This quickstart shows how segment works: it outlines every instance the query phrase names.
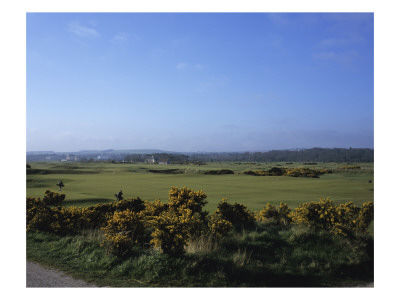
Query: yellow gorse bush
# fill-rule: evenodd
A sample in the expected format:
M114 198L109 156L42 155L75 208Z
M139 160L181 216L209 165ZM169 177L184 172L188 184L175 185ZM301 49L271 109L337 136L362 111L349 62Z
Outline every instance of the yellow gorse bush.
M127 209L123 211L119 212L114 212L113 216L107 221L107 225L101 228L105 234L105 240L102 244L108 251L117 255L122 256L129 252L133 245L138 243L144 240L145 229L144 216L143 212L138 213Z
M26 202L26 229L29 231L38 231L60 233L59 227L61 229L60 220L60 211L62 202L65 198L65 194L60 194L47 190L43 199L37 198L27 197Z
M267 203L263 209L255 215L258 222L264 222L266 221L276 223L276 224L287 225L292 222L290 215L291 211L287 204L281 202L278 208L278 210L275 205L274 205L270 203Z
M351 202L335 205L329 198L303 203L292 211L286 203L281 203L278 207L268 202L261 211L254 213L248 210L246 206L236 202L232 204L228 203L227 199L222 199L218 205L217 210L210 216L202 209L207 203L207 195L202 191L194 191L186 187L180 188L172 187L169 193L169 198L167 203L157 200L153 202L145 201L138 199L122 200L107 204L100 204L85 208L71 207L67 208L60 206L66 195L46 191L44 199L27 197L26 201L26 227L28 231L43 231L62 235L67 234L74 234L83 229L101 228L104 233L105 240L102 244L108 252L122 257L130 252L135 245L140 244L152 245L171 255L183 254L189 241L194 241L201 236L207 236L215 240L227 235L235 226L240 228L254 225L255 221L262 222L267 221L282 225L293 223L302 224L330 231L339 235L346 236L353 232L366 232L373 219L373 202L366 202L359 208Z
M207 213L201 209L207 202L206 197L208 196L202 191L194 191L186 187L180 188L172 187L169 193L169 202L165 205L158 200L153 204L146 203L146 207L145 212L147 216L147 223L153 230L151 234L152 238L151 243L156 247L160 248L164 253L173 254L178 254L182 253L190 238L200 234L205 230L206 226L205 222Z
M231 222L223 218L220 214L215 213L213 214L212 214L209 220L208 226L211 234L218 238L220 238L226 235L232 230L233 226Z
M373 219L373 206L372 202L365 202L361 208L356 206L351 202L341 204L337 206L328 198L326 200L322 198L319 202L308 202L300 204L290 215L290 216L294 223L306 224L318 228L329 230L336 234L346 236L353 231L365 232Z
M254 213L247 209L247 206L236 202L233 204L228 203L227 199L223 198L218 205L217 209L215 213L216 217L229 222L234 226L249 226L253 225L256 219Z
M149 219L155 216L158 216L163 212L167 210L168 210L168 204L162 203L163 202L159 199L158 199L153 202L145 201L145 206L144 213L147 219L148 217Z
M340 167L342 169L354 170L358 170L362 168L361 167L357 165L349 165Z
M196 234L201 234L201 232L204 227L204 223L201 219L199 213L194 213L188 208L179 207L176 209L169 209L154 217L149 220L148 223L153 229L151 234L152 238L151 242L154 246L160 248L165 253L174 255L183 253L185 247L190 239L194 237Z
M256 214L256 217L257 221L262 222L262 221L273 220L275 221L278 217L278 212L275 205L271 204L272 203L267 203L263 209Z
M207 195L201 190L197 191L193 191L192 189L185 187L182 188L172 187L169 193L169 197L168 206L173 209L178 209L182 208L185 209L189 209L193 213L201 213L203 208L208 202L206 199Z
M305 177L318 178L320 174L321 175L329 172L325 169L319 170L307 168L303 168L299 167L299 168L288 169L284 175L288 176L297 177Z

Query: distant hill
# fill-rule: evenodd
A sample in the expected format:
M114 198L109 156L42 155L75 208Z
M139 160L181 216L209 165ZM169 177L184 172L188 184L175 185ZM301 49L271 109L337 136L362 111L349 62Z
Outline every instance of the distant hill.
M123 150L118 150L109 149L105 150L85 150L66 152L44 151L26 151L26 160L29 161L76 161L99 160L124 160L127 155L133 155L137 154L143 155L150 154L173 153L177 152L159 150L157 149L145 149Z
M155 149L144 149L124 150L120 150L108 149L106 150L81 150L77 152L69 152L67 153L80 154L96 154L100 153L115 154L122 154L120 153L129 154L144 154L163 153L174 153L170 151L159 150ZM66 153L68 152L64 152L62 153Z

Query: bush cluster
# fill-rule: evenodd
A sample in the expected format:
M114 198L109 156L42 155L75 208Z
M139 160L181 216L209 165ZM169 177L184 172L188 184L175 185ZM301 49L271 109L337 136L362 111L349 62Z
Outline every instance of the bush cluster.
M219 170L209 170L204 172L204 174L209 175L219 175L230 174L234 174L234 171L229 169L223 169Z
M332 172L331 170L324 169L320 169L300 168L302 167L294 168L284 168L274 167L270 169L266 171L267 170L248 170L243 172L243 174L247 175L260 176L284 176L301 177L305 177L318 178L320 174L321 175L329 173L333 173Z
M109 252L121 257L129 253L133 246L137 244L145 242L145 233L144 214L141 212L137 212L127 209L123 211L116 211L108 221L106 226L101 228L104 232L105 236L105 241L101 245L105 247Z
M352 202L336 205L328 198L326 200L321 198L319 202L310 201L300 205L291 213L289 215L293 222L296 223L305 224L317 228L328 230L338 235L347 236L353 232L360 232L364 233L367 231L368 227L373 220L373 202L366 202L360 207L355 206Z
M122 200L107 204L100 204L84 208L70 207L62 207L65 195L47 190L43 198L37 198L27 197L26 208L26 223L28 231L36 231L51 232L63 235L76 233L84 229L98 229L105 226L109 218L117 211L123 211L129 209L135 212L139 212L145 209L144 202L140 198L132 199Z
M352 170L356 170L361 169L361 167L357 165L346 165L348 166L344 166L340 167L341 169Z
M157 200L153 202L143 201L140 198L116 201L108 204L101 204L84 208L70 207L66 208L62 206L65 195L47 191L43 199L28 197L26 211L27 231L34 231L51 232L59 235L74 234L85 229L101 229L104 234L104 241L102 245L108 252L121 257L131 254L132 248L137 246L144 247L152 246L169 255L182 255L189 242L201 236L206 236L216 240L228 235L234 229L251 228L258 222L278 224L284 226L294 223L307 225L311 227L326 230L342 236L347 236L355 232L365 233L373 218L373 202L366 202L360 207L355 206L352 202L336 205L329 199L302 203L292 211L286 203L280 203L279 208L269 203L260 211L253 213L244 205L236 202L232 204L225 199L221 200L215 212L211 215L203 209L207 202L207 195L202 191L195 191L186 187L181 188L171 187L167 204Z
M223 198L218 205L217 209L214 214L214 220L221 220L231 223L234 227L244 228L251 227L255 222L255 216L252 212L247 209L246 205L241 204L236 202L233 204L228 203L227 199Z
M203 191L194 191L186 187L182 188L172 187L169 193L169 198L168 202L165 206L159 201L154 204L148 204L148 209L146 206L145 215L147 210L147 224L152 230L150 243L159 248L165 253L172 255L182 254L189 240L195 236L200 234L207 229L207 211L203 211L203 207L207 204L206 195ZM150 213L155 211L155 214Z
M277 209L275 205L268 203L267 203L263 209L256 215L257 220L260 222L271 222L277 224L283 225L287 225L291 223L292 222L292 218L290 217L291 211L291 210L286 203L280 203L279 207Z
M292 169L288 169L285 173L284 175L288 176L297 177L304 177L319 178L319 176L324 174L331 173L332 171L324 169L320 169L300 168L294 168Z

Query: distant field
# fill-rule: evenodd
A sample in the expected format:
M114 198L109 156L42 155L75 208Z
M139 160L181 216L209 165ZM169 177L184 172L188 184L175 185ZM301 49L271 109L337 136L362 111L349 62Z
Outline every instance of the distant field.
M29 163L32 167L27 176L26 196L42 197L46 189L54 191L58 190L57 184L61 179L65 185L62 192L67 195L65 204L69 206L86 206L108 202L115 200L114 194L122 190L125 198L133 198L138 196L142 199L152 201L159 198L166 201L168 197L168 192L172 186L181 187L186 186L196 190L202 189L208 196L207 210L214 211L221 198L227 198L231 202L239 202L247 205L250 210L259 210L268 202L276 204L280 202L286 202L292 208L296 207L299 203L309 201L317 201L322 197L330 197L333 201L338 203L352 201L358 205L365 201L373 201L374 194L373 189L374 170L373 163L356 163L362 168L358 170L345 170L340 168L348 164L324 163L313 165L278 163L211 163L203 165L161 165L139 164L84 163L57 162L59 163ZM268 169L275 166L282 167L293 167L302 166L312 168L324 168L332 170L333 174L326 174L316 178L297 178L285 176L256 176L244 175L239 173L246 170ZM217 175L204 175L203 171L226 169L234 170L235 174Z

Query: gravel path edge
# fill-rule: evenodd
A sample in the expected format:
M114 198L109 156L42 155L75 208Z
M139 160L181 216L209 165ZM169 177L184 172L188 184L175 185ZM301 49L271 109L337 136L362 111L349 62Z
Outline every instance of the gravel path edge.
M97 286L86 282L82 280L73 278L61 271L48 267L46 267L35 262L26 261L26 287L71 287L97 287Z

